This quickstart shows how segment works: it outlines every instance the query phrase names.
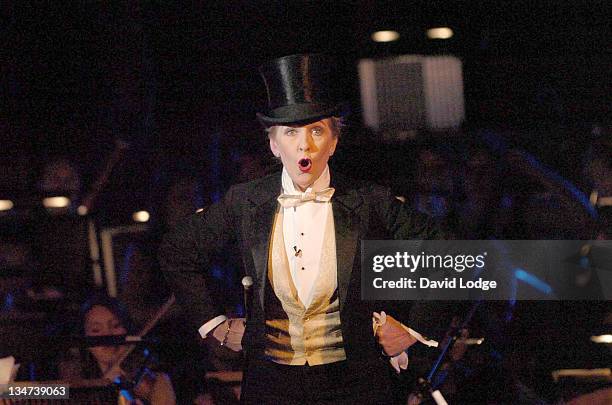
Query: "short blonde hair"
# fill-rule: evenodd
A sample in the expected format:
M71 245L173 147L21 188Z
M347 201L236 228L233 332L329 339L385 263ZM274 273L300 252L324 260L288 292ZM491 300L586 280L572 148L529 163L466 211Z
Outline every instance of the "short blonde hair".
M333 135L337 138L340 136L342 129L345 125L343 117L331 116L333 117L327 117L321 120L321 121L329 119L329 126L331 130ZM281 125L276 125L265 128L265 132L270 136L275 136L275 129Z

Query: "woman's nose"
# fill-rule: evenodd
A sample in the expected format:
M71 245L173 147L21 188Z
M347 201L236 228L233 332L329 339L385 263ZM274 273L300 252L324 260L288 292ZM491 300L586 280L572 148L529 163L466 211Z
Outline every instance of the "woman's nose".
M311 147L312 143L312 140L308 133L304 134L300 137L299 145L298 146L300 151L309 151Z

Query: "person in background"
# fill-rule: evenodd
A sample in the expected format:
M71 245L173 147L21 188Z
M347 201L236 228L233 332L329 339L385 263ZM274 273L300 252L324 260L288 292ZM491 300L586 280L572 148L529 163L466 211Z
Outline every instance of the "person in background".
M58 363L59 375L62 380L71 380L107 378L112 381L116 378L125 375L117 360L124 350L126 346L93 346L80 351L71 350L72 358ZM79 323L80 335L89 337L100 336L115 336L128 334L131 328L131 323L126 315L124 310L117 300L103 296L95 296L84 304L81 310ZM154 372L146 375L134 389L134 393L137 398L148 401L151 405L172 405L176 403L174 389L168 376L163 373Z
M163 167L161 177L165 177L159 183L155 194L159 200L154 204L158 209L152 213L151 226L142 238L131 241L120 268L120 285L118 297L125 306L130 316L135 322L137 327L141 327L154 316L161 306L172 295L161 273L157 257L157 251L163 235L183 219L203 206L200 183L190 168L176 171L169 167ZM156 336L160 341L158 352L160 365L170 376L177 393L177 401L181 403L189 403L203 388L205 369L204 361L199 361L205 358L205 348L198 344L200 339L197 332L177 334L176 331L185 324L184 315L174 305L160 321L156 328Z
M451 172L452 170L450 161L442 152L432 147L424 146L419 150L415 172L415 182L417 193L414 197L413 202L415 209L436 219L436 221L442 223L445 219L449 212L451 203L450 198L453 192L453 188Z
M68 197L76 197L81 189L81 176L75 164L68 159L59 157L50 161L44 166L39 186L41 190L52 192L68 192Z
M462 179L462 198L457 202L452 214L453 229L458 239L475 240L482 239L501 238L503 229L507 226L505 222L509 216L508 197L504 198L502 188L500 172L497 162L489 151L482 147L475 146L468 149L463 160L461 166L463 174Z

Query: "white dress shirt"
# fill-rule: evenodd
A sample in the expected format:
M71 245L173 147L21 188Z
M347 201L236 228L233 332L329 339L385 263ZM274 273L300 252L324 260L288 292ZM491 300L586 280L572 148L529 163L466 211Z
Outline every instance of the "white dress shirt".
M296 287L300 301L308 308L312 300L312 288L320 272L321 254L326 222L331 209L331 202L307 201L295 207L283 208L283 236L293 282ZM291 195L300 195L312 192L318 192L329 187L330 181L329 167L326 167L322 174L304 193L296 189L287 171L283 168L282 177L283 193Z

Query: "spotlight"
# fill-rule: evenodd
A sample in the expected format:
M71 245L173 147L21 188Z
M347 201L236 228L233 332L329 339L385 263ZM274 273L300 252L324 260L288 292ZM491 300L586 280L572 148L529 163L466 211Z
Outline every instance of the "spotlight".
M43 199L42 203L45 208L64 208L69 206L70 204L70 199L67 197L61 196L57 196L55 197L47 197Z
M601 368L599 369L564 369L556 370L551 373L554 381L557 382L563 377L567 377L588 379L592 380L597 379L609 380L612 375L612 370L609 368Z
M456 341L458 342L467 345L480 345L484 342L485 338L460 338Z
M597 206L600 207L608 207L612 206L612 196L608 196L610 197L599 197L597 200Z
M451 38L454 35L453 30L447 27L435 27L437 28L432 28L427 30L427 37L430 39L447 39Z
M0 200L0 211L8 211L10 210L14 207L14 203L10 200Z
M374 32L371 36L372 40L376 42L390 42L395 41L399 39L400 35L397 31L387 30L382 30L384 31L380 31Z
M81 216L83 216L87 215L88 211L88 210L87 206L83 205L80 205L77 209L77 214Z
M590 340L595 343L601 343L608 344L612 344L612 335L608 334L603 334L605 335L593 336L592 336Z
M149 221L150 217L150 214L146 211L142 210L144 211L138 211L133 214L132 217L135 222L141 222L143 223Z

